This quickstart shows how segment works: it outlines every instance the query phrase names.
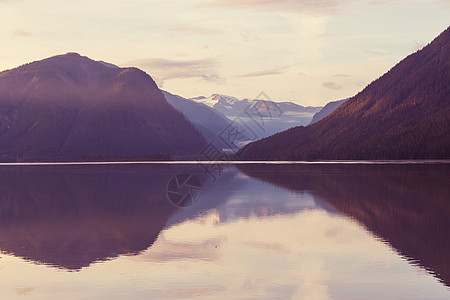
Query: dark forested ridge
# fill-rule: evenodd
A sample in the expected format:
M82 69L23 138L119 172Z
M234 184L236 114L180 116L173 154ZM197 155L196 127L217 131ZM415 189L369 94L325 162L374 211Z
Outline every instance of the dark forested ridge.
M0 73L0 161L111 160L151 159L157 156L196 154L204 146L205 142L204 138L184 116L169 105L150 76L137 68L121 68L105 63L92 60L74 53L68 53L25 65L18 68Z
M404 59L383 76L373 82L362 91L345 103L324 119L308 127L300 126L248 145L241 150L239 157L245 160L304 160L337 159L450 159L450 67L449 58L450 28L448 28L427 46Z

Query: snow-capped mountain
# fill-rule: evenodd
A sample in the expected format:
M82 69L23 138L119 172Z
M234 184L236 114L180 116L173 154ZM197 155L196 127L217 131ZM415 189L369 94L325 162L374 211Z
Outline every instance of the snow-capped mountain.
M229 104L231 104L235 102L240 101L238 98L230 96L218 94L213 94L209 97L201 96L193 98L191 98L191 100L213 107L218 103L220 102L224 105Z
M257 106L259 110L266 110L265 112L275 111L281 110L282 114L287 113L291 116L295 113L300 117L301 116L307 118L312 117L316 113L321 110L322 107L315 107L309 106L305 107L291 102L277 102L269 100L253 99L255 100L247 99L241 99L231 96L219 94L213 94L209 97L202 96L193 98L190 99L213 108L228 117L236 117L241 115L252 106Z
M218 94L214 94L209 97L202 97L190 98L194 101L208 106L227 117L233 124L239 124L240 132L245 132L245 136L241 142L235 143L238 147L245 145L248 141L252 141L260 139L288 129L295 126L306 125L310 123L315 113L321 110L322 107L306 107L290 102L277 102L269 100L252 99L240 99L230 96Z

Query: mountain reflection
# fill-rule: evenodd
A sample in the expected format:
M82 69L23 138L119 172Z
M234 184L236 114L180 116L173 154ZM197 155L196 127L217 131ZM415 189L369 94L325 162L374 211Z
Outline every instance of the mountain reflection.
M336 209L361 223L369 230L389 244L408 260L424 267L441 280L445 285L450 286L450 243L449 235L450 221L450 164L422 165L344 165L340 164L332 165L245 165L238 167L241 171L250 176L295 191L309 191L326 201Z
M167 201L166 190L168 180L177 171L167 167L144 167L134 166L131 173L127 166L98 166L94 167L72 166L59 167L39 166L26 167L0 167L0 248L3 252L41 263L73 270L77 270L94 262L114 257L120 254L135 254L146 249L153 243L164 226L168 218L176 208Z
M194 219L213 211L217 214L217 223L231 222L243 218L293 214L301 210L308 209L325 208L311 195L301 200L295 198L286 199L286 189L274 189L271 184L265 184L241 174L235 167L226 168L214 183L206 178L199 167L186 165L80 165L78 166L0 166L0 250L4 253L42 264L70 270L78 270L95 262L107 260L122 255L135 255L153 245L159 234L163 229ZM203 190L199 202L187 209L180 209L171 204L167 197L168 182L175 175L181 173L193 173L204 182ZM283 199L283 201L273 201L273 199Z
M448 286L450 286L450 241L448 237L450 225L450 176L450 165L245 165L225 169L216 182L206 180L200 167L181 165L118 165L88 166L0 166L0 251L31 261L68 270L78 270L93 263L110 259L122 255L135 255L152 246L163 229L213 213L217 224L245 218L263 218L267 216L294 214L303 210L317 209L346 214L356 220L395 249L407 259L426 268ZM168 202L167 191L169 179L177 173L195 173L204 183L200 201L188 209L179 209ZM199 253L186 253L181 248L179 256L194 257ZM193 249L185 251L202 251Z

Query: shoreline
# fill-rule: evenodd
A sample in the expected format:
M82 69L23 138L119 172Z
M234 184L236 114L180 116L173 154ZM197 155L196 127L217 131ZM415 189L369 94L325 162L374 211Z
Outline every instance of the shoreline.
M235 165L246 164L321 164L365 164L369 165L392 164L450 164L450 159L418 159L416 160L334 160L312 161L200 161L202 160L196 161L191 160L187 161L111 161L76 162L24 162L0 163L0 166L44 166L87 165L141 165L150 164L154 165L161 164L161 165L165 164L169 165L174 164L186 164L184 165L193 164L231 164Z

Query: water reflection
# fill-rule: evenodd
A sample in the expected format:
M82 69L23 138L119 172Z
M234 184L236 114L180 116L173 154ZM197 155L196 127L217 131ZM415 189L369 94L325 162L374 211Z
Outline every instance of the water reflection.
M90 265L92 262L101 261L123 254L136 254L152 245L162 229L193 219L212 209L217 209L217 223L253 216L264 216L281 213L294 213L302 208L315 207L314 200L301 202L271 201L274 196L271 186L256 187L254 181L239 177L235 167L224 171L215 183L202 178L201 169L190 166L146 165L105 165L103 166L32 166L0 167L0 248L3 252L41 263L72 270L77 270ZM180 209L171 205L167 198L167 186L170 179L178 173L194 173L205 182L200 203L188 209ZM237 197L233 197L237 190L246 191ZM230 200L227 206L220 205Z
M139 288L148 292L150 282L155 282L150 294L156 297L196 295L200 293L223 293L230 290L230 284L240 285L230 295L239 295L241 290L256 290L254 295L289 298L306 291L326 299L331 292L353 291L353 281L365 279L372 287L377 280L385 286L395 281L397 275L388 273L405 267L391 257L385 262L389 267L376 265L371 256L384 262L386 247L342 215L348 216L360 223L411 261L426 268L449 287L450 242L448 238L450 207L450 165L248 165L226 168L214 183L202 174L202 169L195 166L173 165L107 165L103 166L42 166L0 167L0 250L4 253L40 264L70 270L86 270L83 277L89 287L89 270L94 277L107 276L112 285L123 280L114 269L132 273L126 278L134 278L136 271L149 277ZM178 173L193 173L203 181L203 189L199 203L187 209L179 209L169 202L166 194L169 180ZM118 258L100 266L109 271L100 272L92 263ZM162 278L171 278L180 274L175 280L185 283L178 285ZM141 271L147 262L155 272ZM354 267L352 275L343 274L352 263ZM58 280L68 274L49 274ZM391 295L400 287L390 286ZM359 298L367 292L363 290L353 298ZM411 271L404 271L415 281ZM186 279L185 272L190 272L191 279ZM166 284L166 288L159 287L158 282ZM9 260L11 269L17 265ZM438 298L443 295L436 287ZM348 280L346 285L338 280ZM312 279L315 289L311 288Z
M312 191L315 196L323 199L339 211L355 219L402 254L405 258L426 268L448 286L450 286L450 241L450 170L450 164L416 165L347 165L337 164L335 165L248 165L238 167L241 171L250 176L296 191Z
M120 166L98 166L94 167L78 166L52 167L35 166L31 167L0 167L0 247L2 251L30 260L72 270L77 270L94 262L114 257L120 254L134 254L146 249L153 243L164 226L168 218L176 208L170 205L166 198L166 185L172 173L169 167L154 167L150 169L137 166L131 168Z
M329 205L319 197L316 197L308 191L304 191L301 196L287 192L285 188L275 187L271 184L256 180L242 173L235 166L230 166L219 175L216 182L206 180L200 201L194 206L190 208L176 211L168 220L167 227L181 223L187 220L192 220L213 211L216 216L216 224L236 221L240 219L246 219L255 217L260 218L278 215L293 215L303 210L319 209L333 212L337 212L334 208Z

